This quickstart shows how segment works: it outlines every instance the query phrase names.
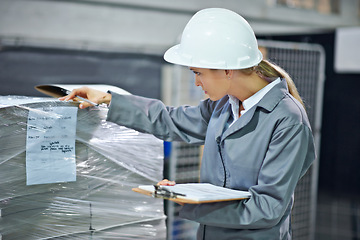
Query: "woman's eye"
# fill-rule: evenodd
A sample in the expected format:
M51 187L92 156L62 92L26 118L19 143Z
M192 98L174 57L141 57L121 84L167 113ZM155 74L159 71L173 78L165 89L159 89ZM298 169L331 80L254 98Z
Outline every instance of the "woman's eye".
M199 76L201 74L198 72L194 72L194 74Z

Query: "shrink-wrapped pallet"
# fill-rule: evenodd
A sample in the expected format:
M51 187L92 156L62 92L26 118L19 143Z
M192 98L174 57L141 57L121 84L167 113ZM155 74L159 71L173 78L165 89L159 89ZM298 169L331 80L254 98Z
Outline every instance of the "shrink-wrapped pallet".
M1 96L0 102L0 240L15 239L166 239L165 216L163 212L163 201L132 192L131 189L139 185L152 183L162 179L163 163L163 142L148 134L141 133L106 121L107 107L95 107L88 109L77 109L77 103L59 101L47 98L35 98L15 96ZM28 133L39 131L38 138L45 137L48 130L64 131L64 136L69 136L65 131L69 125L60 127L56 119L62 118L63 111L67 112L70 109L75 109L74 145L69 144L65 149L55 134L51 144L57 144L56 150L62 149L64 153L73 152L74 174L66 166L72 158L67 156L59 160L59 154L53 154L43 141L40 152L29 140L35 136ZM46 127L33 125L37 117L28 117L34 112L39 116L46 115ZM59 180L54 176L69 176L74 179L66 180ZM41 174L45 174L46 180L42 179ZM36 162L36 169L31 161ZM30 179L35 176L36 182ZM48 153L45 158L43 152Z

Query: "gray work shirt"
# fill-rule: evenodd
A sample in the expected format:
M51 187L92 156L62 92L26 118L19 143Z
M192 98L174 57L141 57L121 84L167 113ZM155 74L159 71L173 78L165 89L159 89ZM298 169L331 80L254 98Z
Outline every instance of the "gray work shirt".
M204 100L197 106L166 107L161 101L137 96L112 94L112 99L108 115L108 120L140 131L150 133L166 141L183 141L193 144L204 144L204 149L201 167L201 182L211 183L216 185L239 190L248 190L251 194L250 199L237 201L192 205L187 203L180 211L180 217L201 223L197 235L198 239L214 240L237 239L291 239L290 221L294 190L298 181L306 172L315 158L315 149L310 125L305 111L299 102L292 97L288 91L286 81L282 80L279 84L275 85L259 102L228 128L225 128L231 114L231 109L227 95L218 101Z

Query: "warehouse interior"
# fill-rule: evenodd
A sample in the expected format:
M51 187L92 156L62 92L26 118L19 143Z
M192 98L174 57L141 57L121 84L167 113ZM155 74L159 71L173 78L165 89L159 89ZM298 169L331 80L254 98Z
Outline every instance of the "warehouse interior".
M360 152L360 96L357 91L360 87L360 0L216 0L178 1L152 0L0 0L0 105L19 96L27 98L43 98L47 96L36 90L35 86L47 84L86 85L103 84L117 87L136 95L159 99L172 106L195 104L206 97L201 90L194 85L194 77L188 68L167 64L162 57L167 49L180 41L182 30L192 15L201 9L213 7L228 8L242 15L253 28L264 56L277 63L291 74L305 103L315 138L318 158L296 188L293 216L293 240L353 240L360 239ZM128 195L123 188L116 190L115 186L99 189L94 179L93 184L98 191L97 199L117 198L124 207L115 212L115 216L109 219L114 228L109 227L103 235L96 235L90 226L89 236L83 233L74 238L66 235L67 229L53 219L53 225L47 225L47 231L38 231L36 225L28 226L24 223L24 230L30 239L148 239L188 240L195 239L197 224L178 218L179 206L171 202L154 199L141 206L141 199L137 199L138 209L154 207L153 212L148 210L147 214L154 214L143 223L135 218L127 225L121 212L132 205L122 197ZM86 135L86 129L81 129L81 141L76 143L91 157L102 156L112 159L124 151L144 152L152 159L146 167L141 165L141 156L131 157L136 163L124 162L124 177L103 174L114 182L135 179L130 183L156 182L164 177L183 183L198 182L202 147L178 143L160 142L145 135L138 136L145 144L139 149L132 146L138 143L124 142L119 139L105 139L112 148L116 143L124 147L111 154L112 149L103 148L91 142L89 150L85 143L90 137ZM16 163L21 160L6 152L10 148L0 147L0 240L19 239L15 232L19 223L6 217L14 209L23 207L18 201L12 208L5 208L13 190L9 186L11 166L6 165L11 155ZM15 110L4 109L0 110L1 121L0 143L6 144L8 134L18 135L18 123L10 132L7 116L14 116L10 121L26 121L16 117ZM115 201L106 202L106 218L117 205ZM119 128L118 133L126 138L134 133ZM86 195L81 203L88 208L84 201L96 201ZM82 120L95 115L91 112L83 115ZM104 125L102 131L115 127ZM22 184L17 191L27 191ZM149 233L147 238L135 235ZM104 122L103 111L98 118ZM152 168L149 172L143 171L145 167ZM158 212L163 210L166 218ZM155 230L161 232L158 236Z

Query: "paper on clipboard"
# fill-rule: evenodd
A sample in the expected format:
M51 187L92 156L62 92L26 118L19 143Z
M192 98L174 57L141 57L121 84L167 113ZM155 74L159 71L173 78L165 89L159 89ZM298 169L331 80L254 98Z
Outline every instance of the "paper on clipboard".
M251 195L248 191L232 190L234 189L225 188L206 183L190 183L188 184L177 184L173 186L162 186L162 188L166 189L171 192L178 193L185 195L186 196L178 196L175 198L166 198L166 199L178 202L194 204L225 201L240 200L249 198ZM147 195L151 196L154 194L155 190L153 185L142 185L137 188L133 188L133 191Z

